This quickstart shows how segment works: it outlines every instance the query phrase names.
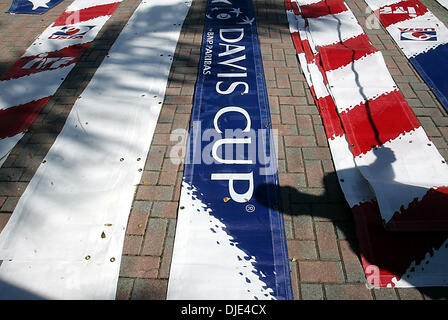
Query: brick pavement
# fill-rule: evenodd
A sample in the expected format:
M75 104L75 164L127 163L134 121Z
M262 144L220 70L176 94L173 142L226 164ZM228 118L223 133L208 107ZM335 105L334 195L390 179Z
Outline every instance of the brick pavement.
M357 250L357 242L350 210L345 202L335 174L322 122L300 69L290 35L282 0L254 0L273 125L280 132L278 162L284 215L295 299L424 299L447 298L448 290L443 288L419 289L367 289L364 284L365 280ZM175 233L177 211L183 166L173 164L170 159L175 141L170 141L170 133L177 128L188 129L199 59L206 0L194 0L183 28L175 54L165 98L141 181L137 189L127 228L117 294L117 299L165 299ZM19 198L62 127L75 100L86 86L118 34L140 1L136 0L124 0L92 45L85 53L20 143L16 146L0 171L0 231L7 222ZM444 157L448 159L448 118L447 114L384 29L370 30L364 29L374 45L381 50L392 75L428 134ZM47 14L40 16L5 15L11 1L0 0L0 74L4 73L34 40L72 1L65 1ZM348 4L362 26L366 18L365 3L361 0L348 0ZM448 13L434 3L423 2L448 25Z

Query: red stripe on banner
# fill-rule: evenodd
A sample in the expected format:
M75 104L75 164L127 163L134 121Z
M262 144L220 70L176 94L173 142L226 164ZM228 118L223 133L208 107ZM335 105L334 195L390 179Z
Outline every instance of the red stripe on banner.
M95 6L83 9L76 11L67 11L61 14L55 22L53 26L62 26L69 25L90 20L102 16L111 15L120 4L120 1L115 3Z
M325 96L327 97L320 98L316 100L317 105L324 124L325 131L328 139L334 139L335 137L344 136L344 131L341 125L340 119L337 112L336 106L331 96Z
M328 79L325 71L322 65L321 59L319 54L318 52L315 56L315 58L316 64L323 78L325 86L326 85L328 85Z
M308 40L306 39L302 39L301 41L303 49L304 50L306 59L308 63L314 62L315 58L315 56L312 50Z
M356 156L367 152L376 146L380 146L386 142L395 139L401 134L411 131L421 126L404 98L398 90L386 94L382 95L375 99L370 100L357 106L351 110L340 112L340 117L345 129L347 136L353 155Z
M294 45L297 53L304 53L304 51L301 43L301 39L299 33L300 32L294 32L291 34Z
M414 231L417 223L419 230L437 231L448 230L447 212L448 204L448 187L439 187L437 188L431 188L420 201L416 198L410 203L407 209L400 208L400 212L396 212L387 224L387 229L390 231Z
M416 0L410 0L408 1L404 1L397 3L381 7L376 13L384 27L387 27L393 24L410 19L423 15L428 11L427 7L423 5L420 1Z
M314 55L308 40L306 39L301 39L300 34L299 32L295 32L291 34L294 45L297 53L305 53L305 56L308 63L310 63L314 61Z
M316 18L330 14L337 14L343 12L347 10L344 1L340 0L325 0L315 3L301 6L300 8L302 12L302 16L306 18Z
M366 34L363 34L347 40L343 42L318 48L321 61L323 67L325 71L329 71L337 69L341 67L349 64L363 57L378 51L370 42Z
M291 2L291 0L285 0L284 5L285 3L285 10L293 10Z
M42 109L47 103L51 97L48 97L33 101L26 104L17 106L2 110L0 110L0 138L2 139L7 137L11 137L24 132L27 130L39 114Z
M9 70L5 75L0 78L1 81L17 78L48 70L52 70L70 65L77 62L79 58L91 43L92 42L79 44L64 48L60 50L52 52L44 53L34 56L28 56L20 58Z
M448 237L448 232L436 232L426 233L422 232L402 233L395 233L386 231L384 227L378 206L376 202L367 202L353 207L352 211L354 218L361 257L366 276L369 283L376 281L376 285L380 287L386 287L388 284L394 286L392 279L396 277L399 281L414 261L418 264L422 263L428 253L432 256L434 253L434 249L438 250ZM412 284L412 280L404 279ZM433 278L439 275L432 275Z
M299 15L301 15L301 12L296 2L291 1L291 7L294 13L294 14Z

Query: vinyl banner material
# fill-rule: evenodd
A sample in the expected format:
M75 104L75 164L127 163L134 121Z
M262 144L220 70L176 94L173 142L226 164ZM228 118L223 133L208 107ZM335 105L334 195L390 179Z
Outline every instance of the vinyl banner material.
M441 176L446 168L445 161L435 149L424 153L420 149L412 151L422 128L416 123L416 129L400 134L383 145L371 147L376 162L360 164L364 157L369 157L369 152L359 152L360 146L368 146L371 136L367 129L375 128L379 138L389 135L399 128L404 114L408 121L414 117L406 102L392 81L380 52L374 48L344 1L294 1L286 0L285 3L292 37L301 66L323 121L336 172L343 192L354 216L362 261L368 282L377 287L441 286L448 285L448 235L446 231L421 232L391 232L386 230L384 225L395 230L421 227L415 218L420 217L421 226L437 225L430 214L439 211L443 216L445 196L443 192L427 191L430 195L424 200L412 193L415 188L410 185L402 190L394 177L403 177L400 166L406 165L401 148L408 150L408 167L413 166L415 170L424 163L432 163L436 168L440 162ZM416 197L410 204L400 206L400 213L386 221L380 203L387 197L392 197L397 201L402 201L410 196ZM353 104L348 108L342 108L342 102L358 97L361 89L362 94L370 98L359 104ZM380 119L377 100L386 98L382 115L391 119ZM390 85L391 91L373 95L374 90L382 90L383 86ZM388 193L378 192L378 184L388 189ZM355 77L362 85L348 85ZM367 78L373 74L376 82L369 82ZM399 147L401 139L405 141L404 147ZM425 147L433 147L428 139ZM384 159L393 160L388 166ZM340 94L341 89L345 90L345 96ZM394 109L401 111L397 116ZM369 66L376 72L368 71ZM375 178L371 172L377 173Z
M445 58L448 54L448 29L427 7L417 0L366 0L366 2L375 13L383 25L406 56L443 105L446 110L448 110L448 81L446 81L446 75L448 72L448 65Z
M380 51L373 47L352 13L341 0L330 0L317 2L310 0L293 2L299 4L307 23L306 34L309 47L309 59L317 59L313 72L320 75L325 81L321 86L315 87L317 99L330 95L343 126L357 168L375 193L384 223L389 231L421 231L448 230L448 215L445 209L448 202L448 168L445 161L424 131L406 100L401 94L387 68Z
M82 54L87 49L103 26L120 4L122 0L75 0L57 20L47 28L43 32L28 48L24 54L0 79L0 166L4 163L9 153L21 138L62 83L78 61Z
M45 13L64 0L13 0L12 4L8 12L10 13L33 14L41 14Z
M117 286L126 227L135 192L140 180L164 98L173 57L184 20L192 3L184 0L164 0L163 4L152 1L144 1L138 6L72 109L61 132L33 177L19 201L8 223L0 235L0 258L3 262L0 267L0 299L22 299L31 296L42 299L114 299Z
M289 265L283 221L277 209L278 201L275 187L278 183L275 150L265 81L257 30L251 0L209 0L207 10L203 39L200 67L195 94L180 202L172 263L168 289L168 299L292 299Z

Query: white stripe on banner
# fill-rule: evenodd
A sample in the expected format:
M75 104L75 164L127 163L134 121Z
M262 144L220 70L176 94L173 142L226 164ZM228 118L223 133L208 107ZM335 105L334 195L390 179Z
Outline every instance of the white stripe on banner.
M309 32L313 35L312 38L315 46L324 46L347 40L363 33L363 31L360 25L356 23L356 19L351 12L345 11L342 13L327 15L309 20Z
M382 218L390 222L395 212L400 212L400 208L407 209L410 204L414 201L421 201L430 188L435 188L439 186L445 186L448 182L448 173L446 165L443 158L438 151L434 144L428 142L428 138L422 126L410 132L405 133L398 138L384 143L382 146L370 151L363 155L355 158L355 162L363 175L369 182L375 191L379 204ZM411 148L409 147L414 144L421 147Z
M21 298L13 295L15 291L7 289L12 285L44 298L65 299L114 299L119 272L123 244L128 217L136 187L141 177L140 169L144 166L163 100L169 73L181 28L191 3L183 0L167 0L160 4L145 1L139 5L110 50L109 55L102 63L70 113L64 127L19 201L10 221L0 235L0 259L9 260L0 267L0 279L6 283L0 291L1 298Z
M67 7L66 11L71 12L72 12L89 8L92 6L91 1L93 0L84 0L80 1L75 1ZM102 5L111 4L117 2L117 0L95 0L95 5L98 6Z
M381 52L376 52L354 61L337 69L326 72L329 84L333 85L331 92L339 112L347 111L352 109L360 104L384 94L388 93L396 89L396 85L391 76L385 64ZM381 82L377 81L381 78Z
M18 134L12 137L7 137L2 140L2 144L0 144L0 154L4 155L4 156L0 158L0 168L6 160L9 155L10 152L13 148L20 140L25 134L23 132L22 134Z
M402 1L403 0L374 0L374 2L372 2L372 6L369 5L369 6L373 11L377 10L382 7L388 5L390 5L398 3Z
M69 66L41 72L18 78L5 81L0 81L0 92L2 92L0 99L0 110L8 109L10 107L22 105L34 100L38 100L53 95L61 84L61 78L65 77L71 70L74 66L74 64L69 65ZM0 150L3 150L3 146L0 142ZM1 157L4 153L0 153Z

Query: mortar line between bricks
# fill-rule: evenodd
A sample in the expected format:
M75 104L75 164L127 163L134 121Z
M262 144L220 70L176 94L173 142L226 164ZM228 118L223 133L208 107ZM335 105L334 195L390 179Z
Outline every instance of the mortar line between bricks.
M315 217L313 213L313 206L311 203L310 207L311 205L312 225L314 238L315 240L313 241L314 243L317 255L317 261L322 261L320 255L320 249L319 249L317 233L315 223Z
M301 146L300 149L300 155L302 159L303 162L304 172L305 181L307 188L310 188L310 185L308 176L306 171L305 158L304 160L303 150ZM313 220L313 226L314 224L314 218ZM286 156L285 154L285 158L286 160ZM317 242L317 238L315 238L316 240ZM312 208L312 203L311 206ZM316 237L316 234L315 235Z
M130 216L134 208L135 199L137 194L138 188L139 184L140 186L140 180L135 189L131 207L128 215L127 224L125 232L125 241L126 239L127 231L129 224L130 220ZM142 237L142 241L139 248L138 253L140 255L143 248L144 240L143 235ZM145 230L144 234L146 234L146 230L148 226L149 216L148 214L148 218L145 225ZM150 209L151 211L153 205L151 202L150 207L149 211ZM122 255L124 255L123 252ZM127 253L126 256L128 256Z
M131 290L130 289L128 300L131 300L132 298L132 296L134 292L134 290L136 278L126 278L128 279L132 279L132 283Z
M322 283L320 283L322 290L322 295L323 299L321 300L327 300L327 296L326 289L325 285Z
M160 279L162 279L160 276L162 261L162 257L163 259L165 251L165 247L167 240L167 235L169 224L169 219L163 219L167 221L165 228L163 241L162 244L162 251L160 257L159 266L157 274L157 278ZM162 278L164 279L166 278Z
M345 282L349 282L348 279L347 270L346 272L345 262L343 258L342 251L340 247L340 239L336 239L336 242L340 259L341 266L344 276L344 280ZM335 225L333 223L333 228L336 236L337 238L337 229Z

